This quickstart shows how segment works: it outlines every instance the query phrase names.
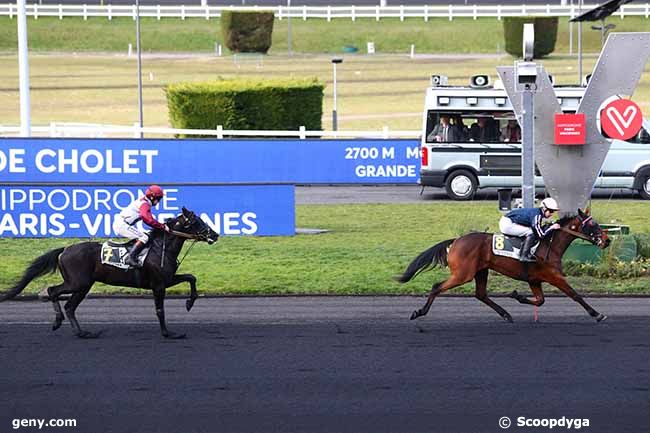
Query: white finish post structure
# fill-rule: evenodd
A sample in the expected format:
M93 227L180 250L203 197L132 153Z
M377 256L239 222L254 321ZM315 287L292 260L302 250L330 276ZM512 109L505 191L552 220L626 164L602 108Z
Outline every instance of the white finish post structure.
M27 33L26 6L26 0L18 0L17 22L18 44L19 76L20 106L20 115L21 121L20 136L25 137L31 137L30 102L29 67Z
M534 137L534 94L536 90L537 65L533 62L534 48L534 24L524 24L523 39L523 50L524 62L518 62L516 67L517 75L518 89L522 97L522 115L520 121L522 129L522 190L523 206L529 208L534 207L535 190L534 183L534 152L535 148Z

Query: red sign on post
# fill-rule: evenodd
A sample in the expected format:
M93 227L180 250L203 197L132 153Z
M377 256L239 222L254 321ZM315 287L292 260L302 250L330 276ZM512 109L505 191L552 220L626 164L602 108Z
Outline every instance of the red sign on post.
M572 114L559 114L555 113L555 144L560 145L584 145L586 138L586 126L585 115L584 113Z
M612 139L627 140L635 136L640 131L643 121L641 110L637 104L628 99L616 99L607 105L600 113L600 121L603 134Z

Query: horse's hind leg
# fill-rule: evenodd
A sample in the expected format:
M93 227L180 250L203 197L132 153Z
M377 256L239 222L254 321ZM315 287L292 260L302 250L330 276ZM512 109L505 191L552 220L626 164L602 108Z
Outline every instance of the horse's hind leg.
M475 294L476 298L492 308L494 310L505 320L511 323L513 322L511 315L504 309L488 297L487 292L487 283L488 279L489 271L488 269L484 269L478 272L477 272L474 278L476 285L476 290Z
M523 304L533 305L538 307L544 304L545 300L544 295L542 289L541 282L529 282L529 285L535 299L530 299L525 296L520 294L515 290L508 296L515 299L519 302Z
M59 284L59 285L47 287L42 293L42 301L51 301L52 303L55 314L55 316L52 327L53 331L58 329L61 325L64 319L64 315L59 302L59 297L63 292L64 288L64 284Z
M74 292L70 298L66 303L64 307L66 314L76 336L80 338L96 338L102 333L92 333L87 331L83 331L80 326L76 318L76 314L75 313L77 308L80 303L85 297L90 290L91 286L89 286Z
M445 291L466 283L472 279L464 275L457 275L453 274L446 280L442 282L436 283L433 286L425 304L422 308L413 312L410 318L412 320L427 314L436 296Z

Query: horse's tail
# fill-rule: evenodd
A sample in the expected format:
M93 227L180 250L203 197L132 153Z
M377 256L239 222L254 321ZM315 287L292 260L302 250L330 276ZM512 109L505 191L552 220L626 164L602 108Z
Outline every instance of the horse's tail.
M456 239L448 239L437 244L418 255L409 265L403 274L395 278L398 282L403 283L407 282L419 274L438 265L447 266L448 264L447 260L448 248Z
M58 266L58 257L64 250L64 248L59 248L50 251L35 259L26 270L21 279L21 280L12 287L5 293L0 295L0 302L13 298L23 291L26 286L34 279L45 274L54 272Z

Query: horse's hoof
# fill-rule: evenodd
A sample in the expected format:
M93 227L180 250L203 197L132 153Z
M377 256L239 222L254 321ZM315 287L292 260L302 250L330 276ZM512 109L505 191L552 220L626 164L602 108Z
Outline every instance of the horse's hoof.
M601 313L600 312L596 318L596 321L599 322L605 321L605 320L609 317Z
M186 338L186 334L179 334L172 332L168 332L163 334L163 337L169 339L184 339Z
M87 331L82 331L77 334L77 337L84 339L94 339L100 337L102 331L95 333Z
M188 312L192 309L193 305L194 305L195 299L188 299L186 302L186 308Z
M45 287L39 291L38 296L38 300L40 300L42 302L48 302L50 301L50 297L48 291L48 287Z
M52 331L55 331L60 328L61 325L64 319L62 315L59 317L58 315L55 319L52 326Z
M512 317L508 314L507 314L503 316L502 316L505 321L509 323L513 323L514 321Z
M410 317L410 320L413 320L419 317L419 314L417 310L415 311L414 311Z
M518 299L519 295L517 291L515 290L514 290L507 296L511 297L509 298Z

